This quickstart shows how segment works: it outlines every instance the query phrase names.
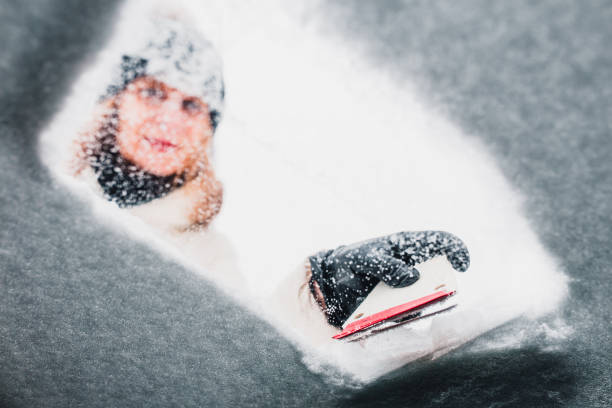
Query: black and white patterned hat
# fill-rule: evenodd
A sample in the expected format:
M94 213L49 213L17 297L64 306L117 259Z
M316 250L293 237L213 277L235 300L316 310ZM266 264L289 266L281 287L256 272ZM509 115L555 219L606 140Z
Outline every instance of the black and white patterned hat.
M208 104L213 129L217 126L223 110L224 94L221 60L211 43L204 38L199 32L179 21L166 18L156 17L147 22L144 27L139 27L134 44L129 45L121 57L121 61L113 80L109 86L104 97L115 95L122 91L134 79L147 75L151 76L189 95L198 97Z

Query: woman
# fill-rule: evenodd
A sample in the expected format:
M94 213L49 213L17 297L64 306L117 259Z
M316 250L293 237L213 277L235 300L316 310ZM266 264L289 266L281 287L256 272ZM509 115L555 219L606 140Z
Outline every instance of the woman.
M154 221L162 214L170 214L168 221L174 228L183 229L207 226L222 207L222 186L215 176L210 160L213 133L219 121L223 103L224 93L219 60L211 46L194 31L173 20L156 19L154 36L145 40L143 45L122 55L114 80L101 100L99 112L92 130L85 132L80 140L78 174L83 174L91 171L105 198L121 207L127 207L144 218Z

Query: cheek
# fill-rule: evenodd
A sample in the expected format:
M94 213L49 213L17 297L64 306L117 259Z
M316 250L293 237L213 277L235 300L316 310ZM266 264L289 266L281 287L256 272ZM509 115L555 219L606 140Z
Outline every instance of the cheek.
M127 129L136 130L140 128L150 121L151 116L154 115L151 108L138 101L133 95L126 95L119 107L119 124L121 129Z
M200 123L200 121L191 121L186 123L185 132L185 141L191 146L195 148L200 148L205 146L209 138L208 136L207 128Z
M118 106L119 117L118 122L118 132L116 136L119 147L124 155L133 160L139 153L141 140L140 131L141 127L146 123L146 111L141 108L143 107L127 94Z
M139 135L137 130L129 122L125 122L119 121L119 128L118 132L116 136L117 142L122 153L128 157L128 158L132 158L138 154L141 149L140 148L141 139Z

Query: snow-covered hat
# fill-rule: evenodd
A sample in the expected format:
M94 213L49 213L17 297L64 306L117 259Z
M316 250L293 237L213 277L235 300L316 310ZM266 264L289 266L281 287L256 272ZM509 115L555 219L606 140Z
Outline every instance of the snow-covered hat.
M179 21L166 18L156 17L148 21L144 27L136 27L134 38L123 52L120 64L112 82L108 87L105 97L115 95L122 91L130 82L139 77L149 75L189 95L201 98L208 106L213 127L217 127L223 108L224 94L221 61L213 46L194 29Z

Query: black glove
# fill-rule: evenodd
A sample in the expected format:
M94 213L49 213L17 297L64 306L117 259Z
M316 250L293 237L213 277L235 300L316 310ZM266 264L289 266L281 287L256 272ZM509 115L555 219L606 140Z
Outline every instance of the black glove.
M315 283L320 288L325 305L325 310L329 323L339 328L371 291L380 280L393 287L406 287L417 281L420 274L414 266L440 255L445 255L456 271L465 272L469 266L469 253L462 241L450 233L439 231L422 231L420 232L402 232L346 246L341 246L333 250L319 252L310 258L312 273L310 284L313 291Z

